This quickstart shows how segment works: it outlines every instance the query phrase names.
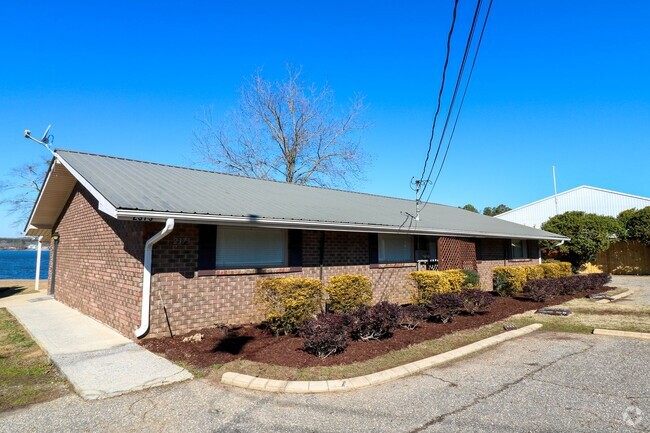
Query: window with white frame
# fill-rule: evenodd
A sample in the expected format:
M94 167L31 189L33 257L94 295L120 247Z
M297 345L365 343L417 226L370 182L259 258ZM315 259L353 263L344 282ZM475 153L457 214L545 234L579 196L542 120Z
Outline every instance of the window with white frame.
M528 257L527 244L527 240L522 240L513 239L511 242L511 257L514 259L520 259Z
M218 226L217 231L216 264L217 268L262 268L287 266L287 231L280 229L269 229L236 227Z
M413 239L411 235L388 234L379 234L378 239L378 257L380 263L406 263L413 262Z

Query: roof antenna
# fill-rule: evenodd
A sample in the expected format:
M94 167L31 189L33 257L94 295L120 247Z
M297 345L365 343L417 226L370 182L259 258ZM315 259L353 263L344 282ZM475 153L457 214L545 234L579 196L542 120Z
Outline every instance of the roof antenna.
M41 139L39 140L31 136L31 130L24 130L24 137L44 146L51 154L55 154L54 153L50 146L54 139L53 135L48 135L51 128L49 124L43 135Z
M558 207L557 190L556 179L556 175L555 166L552 166L553 175L554 191L555 210L555 214L557 215L559 214Z
M420 208L421 200L420 202L419 192L422 185L426 185L432 182L429 180L425 181L421 179L416 180L413 176L410 183L410 185L412 190L415 191L416 201L416 207L415 218L414 216L415 221L419 221ZM410 214L406 213L408 215L412 217Z

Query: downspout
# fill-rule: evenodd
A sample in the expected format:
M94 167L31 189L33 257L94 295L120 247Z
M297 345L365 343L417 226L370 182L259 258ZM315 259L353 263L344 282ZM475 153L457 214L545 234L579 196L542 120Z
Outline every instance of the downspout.
M148 332L150 324L150 306L151 284L152 254L153 246L169 234L174 228L174 218L168 218L164 228L146 241L144 252L144 265L142 287L142 298L141 321L141 325L135 332L136 338L141 338Z

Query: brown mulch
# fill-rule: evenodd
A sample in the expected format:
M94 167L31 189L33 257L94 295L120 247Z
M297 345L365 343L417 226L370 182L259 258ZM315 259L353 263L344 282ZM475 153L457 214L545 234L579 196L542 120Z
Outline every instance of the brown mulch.
M241 359L298 368L347 364L363 361L424 341L435 339L452 332L479 327L502 320L512 315L552 305L557 305L572 299L584 297L594 291L577 293L573 295L559 296L545 302L534 302L528 299L495 296L495 300L488 313L456 316L452 323L424 323L418 328L414 330L397 329L392 337L383 340L359 341L351 341L343 353L323 359L302 351L303 340L296 336L274 336L258 325L249 325L229 328L221 327L199 329L173 337L144 339L140 343L147 349L160 354L174 361L181 361L199 368L206 368L215 364L224 364L234 360ZM203 334L203 339L199 342L182 342L183 338L197 333ZM600 288L599 292L609 288Z

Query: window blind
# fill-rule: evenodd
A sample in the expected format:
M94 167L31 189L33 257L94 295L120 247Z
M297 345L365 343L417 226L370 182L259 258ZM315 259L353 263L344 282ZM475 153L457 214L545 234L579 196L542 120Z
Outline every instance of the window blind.
M218 226L217 233L216 264L218 268L242 268L249 267L253 268L285 266L287 261L287 234L286 230Z

